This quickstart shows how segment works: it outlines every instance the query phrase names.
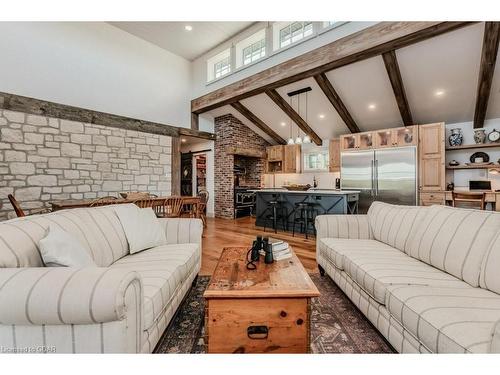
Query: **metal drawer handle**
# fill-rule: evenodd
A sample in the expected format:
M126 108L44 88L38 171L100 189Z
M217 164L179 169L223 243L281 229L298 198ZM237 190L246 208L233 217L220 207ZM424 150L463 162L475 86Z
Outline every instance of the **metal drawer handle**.
M248 338L253 339L266 339L268 336L268 332L269 330L267 326L249 326L247 329L247 334Z

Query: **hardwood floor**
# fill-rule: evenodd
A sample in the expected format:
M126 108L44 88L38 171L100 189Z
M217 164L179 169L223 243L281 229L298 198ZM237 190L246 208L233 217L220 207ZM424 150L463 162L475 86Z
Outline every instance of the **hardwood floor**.
M258 233L264 235L263 228L255 227L255 218L246 217L235 219L207 218L207 228L205 228L203 239L203 246L202 263L200 275L212 275L223 248L230 246L247 246L249 249L252 243ZM306 240L303 234L296 234L293 238L291 233L278 231L276 235L271 229L267 229L265 235L283 240L289 243L308 272L317 272L317 266L315 256L315 237Z

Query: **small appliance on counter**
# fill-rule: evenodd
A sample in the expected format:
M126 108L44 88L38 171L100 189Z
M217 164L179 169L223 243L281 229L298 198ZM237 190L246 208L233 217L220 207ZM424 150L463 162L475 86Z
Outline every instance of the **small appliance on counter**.
M341 182L340 178L336 178L335 181L335 189L336 189L340 190L341 188Z

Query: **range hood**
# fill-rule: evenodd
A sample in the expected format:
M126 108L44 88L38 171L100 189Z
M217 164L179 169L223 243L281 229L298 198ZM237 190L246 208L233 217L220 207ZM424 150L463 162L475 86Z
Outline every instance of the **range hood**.
M266 153L264 150L260 150L250 149L242 147L230 146L231 147L227 147L226 152L229 154L240 156L258 158L264 158L266 157Z

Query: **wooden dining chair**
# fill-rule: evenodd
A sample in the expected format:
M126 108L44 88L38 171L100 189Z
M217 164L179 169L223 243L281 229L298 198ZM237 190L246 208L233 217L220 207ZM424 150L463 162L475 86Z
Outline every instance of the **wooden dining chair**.
M8 194L8 198L10 202L13 207L17 217L23 217L27 216L23 209L21 208L20 204L17 200L12 194ZM30 210L29 215L33 215L46 213L50 213L52 211L48 208L36 208L38 209L34 209Z
M209 194L207 190L201 190L198 194L199 199L200 197L200 201L197 205L197 214L196 216L202 220L204 227L208 226L207 225L206 212L207 205L209 198Z
M12 205L17 216L18 217L22 217L26 216L19 203L12 194L8 194L8 198L11 204Z
M144 198L141 198L134 201L133 203L137 205L138 207L143 208L152 208L156 200L154 197L148 197Z
M117 197L113 196L104 196L106 197L101 197L94 200L89 204L89 207L94 207L103 206L120 203L120 201Z
M170 197L166 198L163 204L163 209L162 216L160 217L169 218L177 218L181 216L181 212L183 207L183 198L179 196L177 197Z
M481 210L485 210L485 192L480 193L458 192L452 191L452 206L457 207L476 208Z

